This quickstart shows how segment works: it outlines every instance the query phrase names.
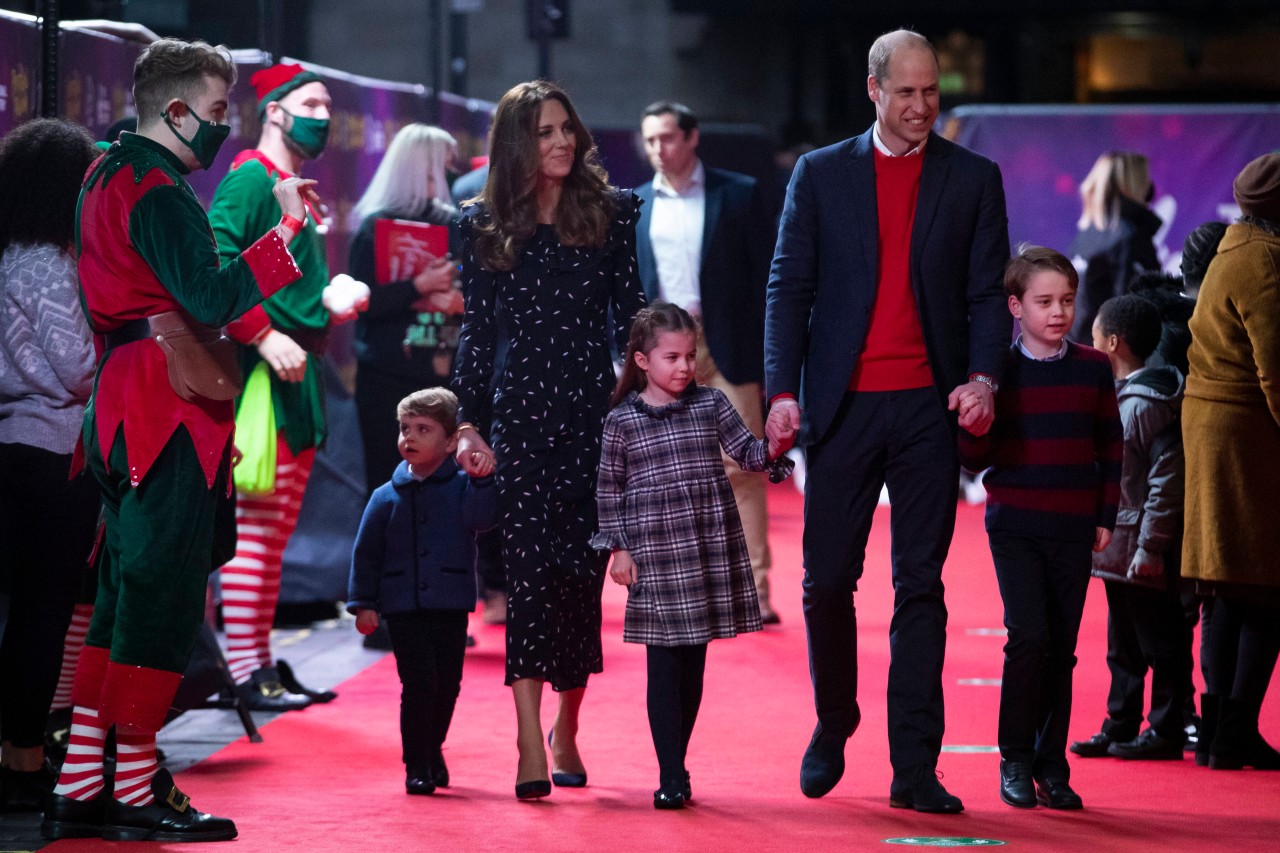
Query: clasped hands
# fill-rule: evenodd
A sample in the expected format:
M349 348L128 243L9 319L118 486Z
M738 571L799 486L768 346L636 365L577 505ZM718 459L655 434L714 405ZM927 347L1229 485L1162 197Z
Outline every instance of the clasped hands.
M495 455L493 450L474 427L459 431L455 456L455 460L466 473L473 477L483 477L491 475L496 468Z
M448 257L439 258L428 255L428 263L413 279L413 285L420 297L412 304L413 309L420 312L433 311L449 314L461 314L465 305L461 292L457 288L457 279L458 273L455 263Z

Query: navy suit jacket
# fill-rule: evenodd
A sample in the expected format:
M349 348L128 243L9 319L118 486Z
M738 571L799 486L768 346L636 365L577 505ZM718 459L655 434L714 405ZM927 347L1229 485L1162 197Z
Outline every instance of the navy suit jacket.
M788 187L768 284L765 345L767 399L786 392L798 396L803 414L801 444L820 442L830 427L864 345L875 296L878 266L878 219L871 129L866 133L800 157ZM1009 254L1005 198L997 164L931 132L926 147L910 248L910 279L920 317L930 367L943 406L949 393L976 371L999 379L1013 328L1001 282Z
M710 353L722 375L732 384L762 383L765 293L774 222L757 190L755 178L733 172L705 167L705 221L701 253L700 279L702 322ZM634 191L644 202L637 227L637 260L641 281L650 303L660 297L658 275L650 237L654 192L652 180Z

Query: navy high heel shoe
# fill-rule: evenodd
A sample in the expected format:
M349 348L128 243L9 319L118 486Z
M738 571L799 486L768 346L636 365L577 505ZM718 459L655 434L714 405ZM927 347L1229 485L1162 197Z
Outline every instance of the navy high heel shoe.
M560 787L579 788L585 787L587 783L587 776L586 772L576 773L560 772L552 770L551 778L555 785ZM553 728L548 734L547 740L549 749L552 747L554 732Z

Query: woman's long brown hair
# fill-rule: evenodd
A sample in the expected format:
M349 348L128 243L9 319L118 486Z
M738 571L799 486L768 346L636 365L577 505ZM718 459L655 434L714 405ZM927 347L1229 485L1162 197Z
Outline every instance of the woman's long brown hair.
M596 144L563 90L549 82L540 80L515 85L499 101L493 122L488 180L479 198L484 202L489 216L479 217L473 226L476 233L475 255L484 269L508 271L514 268L524 243L534 235L538 214L536 188L541 162L539 151L538 126L542 105L550 99L559 100L569 117L576 142L572 168L564 181L561 199L556 210L554 224L559 241L566 245L580 247L601 247L615 211L607 174L599 163Z
M642 391L647 384L647 374L636 364L635 355L638 351L647 354L657 346L659 334L667 332L688 332L697 337L698 324L687 311L673 304L662 301L657 301L638 312L632 324L622 371L609 402L609 409L616 407L633 391Z

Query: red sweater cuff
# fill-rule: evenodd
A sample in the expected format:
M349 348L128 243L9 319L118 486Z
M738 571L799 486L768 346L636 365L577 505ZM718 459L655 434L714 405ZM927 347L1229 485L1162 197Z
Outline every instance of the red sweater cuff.
M797 400L797 396L789 392L783 392L773 396L769 400L769 405L771 406L778 401L784 399L793 401Z
M246 346L254 343L267 331L271 328L270 320L264 308L259 303L240 317L228 324L225 328L226 333L237 342Z
M287 285L302 277L302 273L288 249L276 230L273 228L241 254L257 282L264 299L269 297Z

